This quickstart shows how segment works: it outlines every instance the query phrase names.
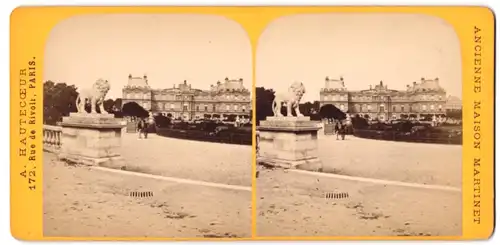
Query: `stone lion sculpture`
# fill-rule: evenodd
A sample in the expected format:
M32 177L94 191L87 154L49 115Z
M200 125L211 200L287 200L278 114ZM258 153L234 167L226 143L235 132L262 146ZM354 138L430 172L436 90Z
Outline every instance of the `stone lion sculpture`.
M294 82L289 88L286 93L280 93L276 94L272 106L274 116L281 117L285 116L281 112L282 103L286 103L287 111L287 116L292 118L292 110L294 110L298 118L303 116L299 110L299 105L303 95L306 92L305 87L302 82Z
M100 79L95 82L91 88L81 90L78 95L76 99L76 106L79 113L85 113L85 107L86 103L90 103L91 107L91 113L97 113L96 108L98 105L100 110L101 114L109 114L104 108L103 103L104 105L105 98L110 89L110 83L106 80Z

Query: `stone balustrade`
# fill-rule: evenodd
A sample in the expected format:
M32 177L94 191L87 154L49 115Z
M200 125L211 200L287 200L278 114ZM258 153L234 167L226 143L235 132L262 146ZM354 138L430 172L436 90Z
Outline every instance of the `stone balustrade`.
M43 125L43 149L44 151L53 152L59 152L59 151L61 147L61 138L62 128L61 126Z

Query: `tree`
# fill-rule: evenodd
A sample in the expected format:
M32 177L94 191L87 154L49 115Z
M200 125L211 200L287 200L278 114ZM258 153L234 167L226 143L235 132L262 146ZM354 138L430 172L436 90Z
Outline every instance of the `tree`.
M122 109L122 104L123 102L121 98L117 98L116 100L115 98L114 105L114 106L116 109L117 110L121 111Z
M314 113L316 113L318 112L320 108L320 104L319 101L314 101L313 103L309 102L306 102L299 105L299 109L301 113L305 116L310 116Z
M332 104L326 104L320 108L319 115L320 113L321 118L333 119L340 120L346 119L346 114Z
M313 121L320 121L321 119L321 117L319 113L315 111L314 112L310 114L310 119Z
M65 83L55 83L49 80L44 83L43 92L43 118L44 124L55 125L57 122L62 121L62 116L69 116L70 112L77 112L76 103L76 99L78 95L77 88L73 85L69 86Z
M127 116L144 118L149 116L149 112L141 106L135 102L129 102L125 104L124 103L122 110L123 115Z
M275 92L271 89L267 89L263 87L257 87L255 91L256 95L256 122L258 126L261 120L265 120L267 116L273 116L272 105L273 101L275 97Z
M109 99L105 100L103 104L104 108L106 111L111 113L115 111L116 110L114 104L115 106L115 101L112 99Z
M356 116L352 118L352 127L356 129L366 129L369 125L367 119L362 117L358 114Z
M236 121L236 119L237 115L235 114L229 114L228 116L227 114L228 121Z
M154 117L155 125L160 128L167 127L170 125L171 125L171 118L162 115L158 115Z
M447 110L446 113L446 117L457 120L462 120L462 111L461 109L459 110Z

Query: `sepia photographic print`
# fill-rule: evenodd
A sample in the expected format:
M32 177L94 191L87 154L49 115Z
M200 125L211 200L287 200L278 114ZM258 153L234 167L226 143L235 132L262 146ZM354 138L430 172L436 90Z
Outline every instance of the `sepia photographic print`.
M257 182L257 236L264 237L388 236L460 236L462 232L462 88L460 42L452 26L439 18L420 14L339 14L304 14L281 17L270 23L260 37L256 52L256 70Z
M87 14L69 18L57 24L51 32L46 43L44 65L44 89L43 224L44 237L95 237L238 238L251 236L252 130L252 52L248 36L238 23L220 16L187 14Z

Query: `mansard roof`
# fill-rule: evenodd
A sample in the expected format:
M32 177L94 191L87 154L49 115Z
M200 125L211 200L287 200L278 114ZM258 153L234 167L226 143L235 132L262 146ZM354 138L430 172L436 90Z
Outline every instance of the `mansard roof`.
M440 86L439 82L439 78L431 79L429 79L421 78L420 82L413 82L413 84L407 86L407 91L410 92L444 92L445 90Z

